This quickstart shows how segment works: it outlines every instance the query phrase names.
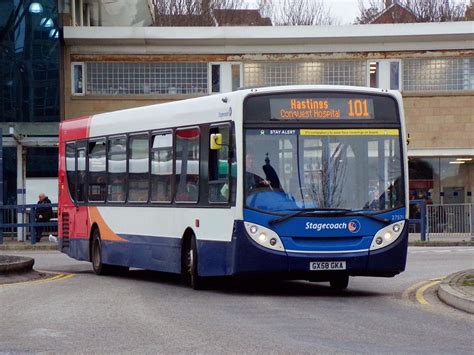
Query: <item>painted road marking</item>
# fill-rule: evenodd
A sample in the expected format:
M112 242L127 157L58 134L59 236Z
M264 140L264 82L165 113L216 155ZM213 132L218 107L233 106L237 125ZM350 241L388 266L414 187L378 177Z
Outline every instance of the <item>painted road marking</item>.
M418 289L415 294L415 297L418 302L419 303L423 305L427 305L429 304L424 297L424 292L428 289L440 283L441 283L442 280L435 280L437 281L432 281L426 284Z
M0 288L5 288L19 286L26 286L34 284L38 284L47 283L55 281L64 280L69 279L75 276L75 274L68 274L62 273L56 274L55 272L54 276L44 279L35 280L19 282L14 283L2 284L1 283Z
M424 292L431 287L435 286L438 283L445 279L445 276L441 277L432 278L427 281L422 281L415 284L406 289L402 294L402 298L409 301L413 298L410 296L414 295L416 299L419 303L424 305L429 304L424 297Z

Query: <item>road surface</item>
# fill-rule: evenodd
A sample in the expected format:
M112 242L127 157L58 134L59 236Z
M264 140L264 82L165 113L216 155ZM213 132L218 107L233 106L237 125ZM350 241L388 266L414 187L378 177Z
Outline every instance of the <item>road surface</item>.
M156 353L386 353L473 354L474 317L452 309L438 301L431 290L422 295L429 304L421 305L414 293L422 283L474 266L474 247L414 247L409 249L407 271L392 279L364 278L351 278L349 289L343 292L332 291L327 283L291 282L225 282L207 291L194 291L182 285L176 276L134 269L124 276L95 276L89 263L79 262L57 252L16 252L36 258L35 269L73 274L73 276L56 278L51 281L0 286L0 353L60 352L115 353L125 352Z

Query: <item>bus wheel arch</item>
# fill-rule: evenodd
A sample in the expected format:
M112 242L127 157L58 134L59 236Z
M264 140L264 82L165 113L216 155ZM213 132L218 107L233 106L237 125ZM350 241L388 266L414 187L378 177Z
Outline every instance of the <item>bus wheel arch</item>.
M90 256L93 268L94 273L98 275L105 275L118 274L123 273L129 270L129 267L117 265L104 264L102 256L102 241L100 231L98 225L94 223L91 229L90 246Z
M186 284L192 287L193 289L198 290L203 288L203 278L198 275L198 253L197 242L194 231L188 227L184 233L182 238L181 257L181 272L183 280Z

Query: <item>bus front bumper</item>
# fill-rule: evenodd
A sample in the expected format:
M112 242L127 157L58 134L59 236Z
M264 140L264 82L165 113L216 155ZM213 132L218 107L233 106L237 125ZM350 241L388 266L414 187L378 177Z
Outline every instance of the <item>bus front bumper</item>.
M408 240L408 230L406 226L397 241L386 247L375 251L322 253L314 252L309 253L303 252L280 252L265 248L254 242L248 235L242 222L238 221L234 229L233 243L233 259L230 265L233 265L231 274L235 275L256 274L260 273L280 275L285 278L294 279L303 279L326 280L336 273L344 273L354 276L392 277L405 270ZM310 271L310 263L315 262L327 262L345 261L346 271Z

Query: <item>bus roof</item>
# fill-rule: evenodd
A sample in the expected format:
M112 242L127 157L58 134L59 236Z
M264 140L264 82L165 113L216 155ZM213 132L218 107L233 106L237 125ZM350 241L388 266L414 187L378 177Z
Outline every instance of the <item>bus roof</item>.
M237 91L194 98L115 111L66 120L61 123L60 130L63 140L82 139L90 137L143 131L178 126L191 126L195 124L209 123L230 120L238 121L242 110L242 102L246 96L257 94L302 91L331 92L351 92L375 94L386 94L394 97L401 103L401 94L397 91L374 88L347 86L317 85L293 85L285 86L246 88Z

